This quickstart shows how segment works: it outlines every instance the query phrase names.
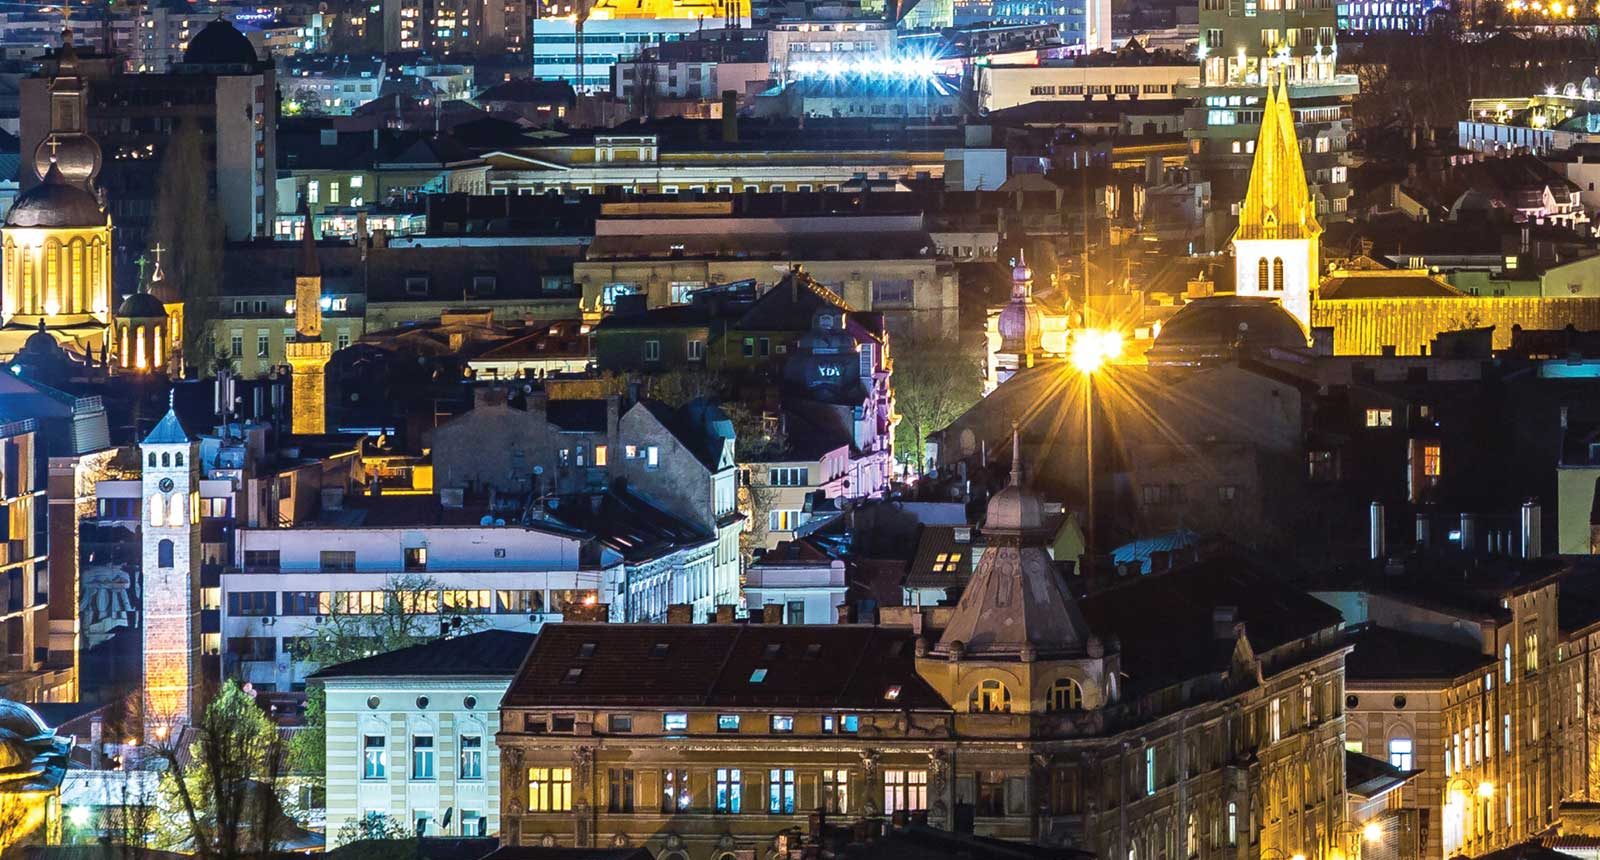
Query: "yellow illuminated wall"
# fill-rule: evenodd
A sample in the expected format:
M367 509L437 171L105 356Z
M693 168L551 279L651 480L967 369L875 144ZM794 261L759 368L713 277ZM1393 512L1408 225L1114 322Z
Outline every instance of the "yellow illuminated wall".
M589 16L589 20L626 19L723 19L732 6L734 15L746 19L750 14L749 0L601 0L594 5Z
M1493 326L1493 349L1505 349L1510 347L1513 324L1529 330L1565 328L1569 323L1581 331L1600 329L1600 302L1592 298L1491 297L1458 297L1343 300L1317 300L1312 307L1313 328L1332 327L1334 336L1333 348L1336 355L1380 355L1385 346L1393 346L1399 355L1421 355L1440 332Z
M109 226L83 228L9 228L4 231L4 254L0 264L0 286L3 298L0 314L7 323L18 315L31 316L92 318L102 323L109 320L110 297Z

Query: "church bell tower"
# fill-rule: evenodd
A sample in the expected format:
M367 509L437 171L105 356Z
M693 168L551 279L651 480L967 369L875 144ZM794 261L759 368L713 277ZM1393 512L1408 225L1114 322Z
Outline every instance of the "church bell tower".
M1317 219L1306 179L1285 77L1269 85L1246 196L1241 205L1239 225L1233 238L1236 295L1275 298L1309 332L1312 305L1319 280L1319 245L1322 228Z
M322 339L322 318L321 313L322 283L313 234L312 218L307 211L303 238L301 270L296 279L296 337L286 344L286 357L291 369L291 432L299 435L326 433L325 368L332 356L332 345Z
M199 706L197 696L201 680L200 655L200 541L198 441L189 437L171 406L167 413L141 444L143 520L142 525L142 558L144 722L146 744L172 737L195 718Z

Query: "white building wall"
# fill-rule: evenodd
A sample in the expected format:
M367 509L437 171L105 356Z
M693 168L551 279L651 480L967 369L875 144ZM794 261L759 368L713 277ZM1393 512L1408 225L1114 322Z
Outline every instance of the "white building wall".
M420 811L432 819L426 835L477 835L467 830L473 812L485 817L484 833L491 836L499 834L500 782L499 753L494 737L499 728L499 704L511 678L352 678L327 680L326 759L326 817L330 848L339 829L348 821L373 813L392 816L413 826ZM430 731L434 740L434 778L418 778L412 773L412 738ZM483 762L481 779L461 779L461 736L480 736ZM369 735L385 737L384 771L381 777L369 777L365 770L364 738ZM439 828L445 809L453 810L449 828ZM426 707L419 707L420 696L426 696Z
M1312 271L1315 251L1311 241L1283 239L1268 239L1246 240L1235 239L1233 243L1236 261L1236 278L1235 291L1238 296L1261 296L1278 299L1286 310L1299 321L1303 329L1309 332L1312 283L1316 274ZM1268 282L1264 290L1259 277L1259 264L1264 258L1267 262ZM1282 282L1277 280L1275 263L1282 259Z
M1011 66L978 66L976 87L980 109L992 111L1040 101L1103 101L1162 100L1175 98L1177 88L1198 86L1199 76L1195 66L1015 65Z

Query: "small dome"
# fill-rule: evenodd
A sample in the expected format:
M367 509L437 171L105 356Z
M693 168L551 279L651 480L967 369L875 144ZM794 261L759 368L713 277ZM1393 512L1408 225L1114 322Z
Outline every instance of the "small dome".
M33 710L24 704L8 699L0 698L0 728L14 733L18 739L29 740L40 736L54 733Z
M44 321L41 316L37 330L26 339L22 348L18 353L19 357L32 357L51 356L61 352L60 344L46 329Z
M259 61L259 56L249 39L229 22L219 16L204 27L190 42L185 51L183 60L185 64L220 66L255 66Z
M1302 350L1307 348L1307 336L1297 320L1273 298L1220 295L1191 301L1164 323L1150 353L1152 362L1161 358L1227 358L1233 355L1237 346L1257 350L1276 348Z
M166 315L165 307L159 299L147 292L139 291L128 296L118 308L115 315L121 319L164 319Z
M988 531L1026 531L1042 528L1042 513L1038 499L1014 483L994 495L988 502L984 529Z
M18 196L6 218L5 227L44 228L99 227L107 224L106 215L94 194L67 181L57 165L51 165L40 184Z
M53 160L65 179L70 183L87 189L100 170L102 163L102 152L94 138L82 132L52 132L37 146L33 155L33 166L37 176L42 177L48 173Z
M1025 303L1011 302L1000 313L997 327L1002 339L1001 352L1014 354L1026 352L1037 352L1041 349L1042 314L1038 307L1030 302Z

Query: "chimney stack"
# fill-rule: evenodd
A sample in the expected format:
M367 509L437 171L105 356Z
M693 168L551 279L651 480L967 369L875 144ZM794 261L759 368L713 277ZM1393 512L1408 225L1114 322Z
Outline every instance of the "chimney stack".
M730 89L722 91L722 143L739 143L738 106L738 92Z
M1527 499L1521 507L1521 556L1528 559L1539 558L1542 554L1542 511L1538 499Z
M667 609L667 624L693 624L693 608L692 604L670 604Z
M1460 516L1460 547L1463 551L1474 552L1478 550L1476 514L1464 512Z
M1370 558L1375 560L1383 558L1386 553L1386 540L1384 510L1383 502L1374 500L1370 505L1369 514L1369 542Z

